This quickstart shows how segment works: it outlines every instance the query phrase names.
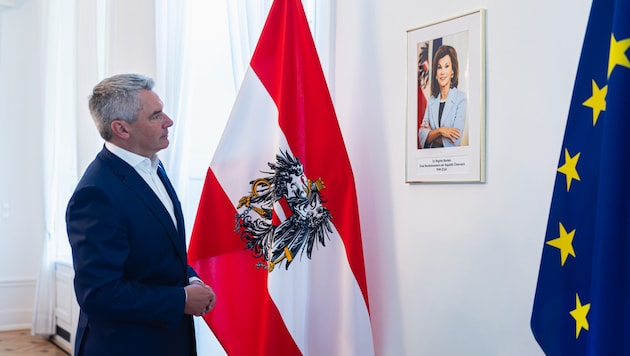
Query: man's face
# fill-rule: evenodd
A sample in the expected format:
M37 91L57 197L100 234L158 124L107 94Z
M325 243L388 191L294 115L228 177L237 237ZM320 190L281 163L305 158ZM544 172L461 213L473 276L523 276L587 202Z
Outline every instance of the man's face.
M158 95L154 92L150 90L141 90L139 93L142 109L139 111L137 120L133 123L128 125L130 150L145 157L151 157L160 150L167 148L169 144L168 135L168 128L173 125L173 120L162 111L163 104Z

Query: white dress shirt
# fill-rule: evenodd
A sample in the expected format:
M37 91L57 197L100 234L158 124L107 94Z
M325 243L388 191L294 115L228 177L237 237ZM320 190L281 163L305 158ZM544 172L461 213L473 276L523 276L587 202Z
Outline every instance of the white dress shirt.
M169 213L176 228L177 226L177 222L175 216L173 203L163 183L157 173L159 161L157 154L156 154L150 159L126 150L110 142L106 142L105 147L111 152L133 167L149 186L161 201Z

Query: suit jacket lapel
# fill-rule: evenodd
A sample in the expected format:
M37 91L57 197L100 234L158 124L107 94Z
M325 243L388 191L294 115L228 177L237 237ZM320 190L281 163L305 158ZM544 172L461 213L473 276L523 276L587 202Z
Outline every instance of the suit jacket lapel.
M177 198L173 199L174 189L170 183L164 183L173 201L174 208L178 227L176 228L173 223L170 215L158 197L139 174L128 164L105 148L98 154L112 169L121 179L122 184L126 185L135 193L138 198L142 200L151 212L155 215L157 219L167 232L169 237L181 259L186 263L185 239L181 206Z

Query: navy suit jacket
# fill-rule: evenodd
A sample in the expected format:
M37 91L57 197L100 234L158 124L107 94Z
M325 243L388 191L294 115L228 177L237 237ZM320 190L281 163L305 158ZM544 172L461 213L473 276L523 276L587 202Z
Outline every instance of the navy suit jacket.
M187 263L183 217L180 203L171 184L165 174L160 175L173 202L177 223L177 228L162 202L134 168L104 147L86 170L69 202L66 214L67 230L72 249L75 274L74 284L76 296L81 309L75 344L75 355L195 355L195 344L192 316L184 314L185 298L184 287L189 284L189 278L197 275Z

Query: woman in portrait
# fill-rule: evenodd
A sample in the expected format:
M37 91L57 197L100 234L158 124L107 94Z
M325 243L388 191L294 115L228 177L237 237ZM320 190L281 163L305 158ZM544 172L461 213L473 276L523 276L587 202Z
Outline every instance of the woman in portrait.
M452 46L442 45L437 49L432 63L431 94L418 135L422 147L426 148L449 147L455 147L460 145L465 124L467 100L466 94L458 89L459 65L456 51Z

